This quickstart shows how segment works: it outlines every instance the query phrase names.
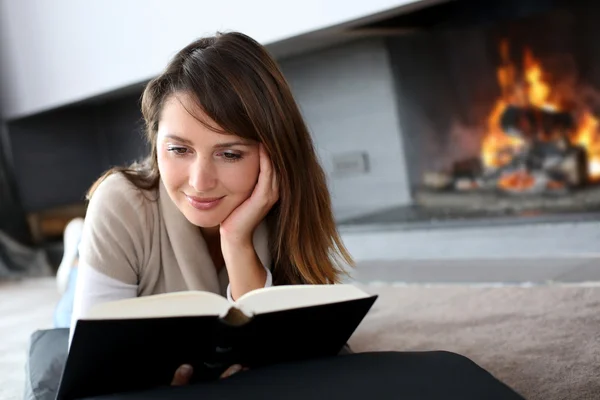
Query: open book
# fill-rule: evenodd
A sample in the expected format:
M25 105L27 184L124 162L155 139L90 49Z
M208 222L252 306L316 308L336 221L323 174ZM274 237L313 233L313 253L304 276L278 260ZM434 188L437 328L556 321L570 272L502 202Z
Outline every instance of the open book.
M352 285L288 285L259 289L246 294L232 304L226 298L210 292L180 292L142 297L100 304L77 322L56 400L68 400L136 390L143 390L170 384L176 369L183 364L191 364L195 370L192 382L216 380L226 368L236 363L253 369L267 365L335 355L341 350L368 312L377 298Z

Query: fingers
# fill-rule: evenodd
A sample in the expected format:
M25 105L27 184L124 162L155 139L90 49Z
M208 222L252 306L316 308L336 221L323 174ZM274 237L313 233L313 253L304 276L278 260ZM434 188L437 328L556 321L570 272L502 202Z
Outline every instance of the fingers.
M272 164L270 158L264 146L261 142L259 145L259 175L257 185L257 187L261 187L266 190L270 190L270 183L272 179Z
M270 173L272 169L272 166L270 158L268 154L264 145L264 144L260 143L259 146L259 162L260 170L261 172Z
M177 369L174 375L173 379L171 383L172 386L179 386L188 384L193 374L193 369L191 365L185 364Z
M273 171L271 175L272 175L271 184L271 191L273 198L275 202L279 199L279 182L277 174Z
M190 381L193 374L193 366L186 364L184 364L177 369L174 375L173 379L171 383L172 386L180 386L189 384ZM231 376L239 372L248 370L248 368L244 368L239 364L235 364L231 366L221 374L221 378L226 378Z
M222 373L221 378L225 378L229 377L238 372L242 371L242 366L238 364L233 364L235 365L230 366L227 370Z
M279 198L279 185L277 177L273 169L272 161L267 153L263 144L259 144L260 171L257 186L261 188L267 195L269 200L269 205L274 204Z

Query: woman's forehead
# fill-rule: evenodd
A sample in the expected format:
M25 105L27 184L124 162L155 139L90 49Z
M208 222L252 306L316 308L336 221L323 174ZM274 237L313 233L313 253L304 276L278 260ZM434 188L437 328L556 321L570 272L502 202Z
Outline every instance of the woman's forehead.
M192 141L195 139L205 139L222 140L222 135L230 136L198 107L179 97L172 97L164 104L159 122L159 136L176 136L181 139Z

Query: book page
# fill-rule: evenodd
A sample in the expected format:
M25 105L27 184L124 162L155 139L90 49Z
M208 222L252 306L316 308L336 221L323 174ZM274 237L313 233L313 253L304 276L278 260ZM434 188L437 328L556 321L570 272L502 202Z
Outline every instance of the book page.
M371 295L352 285L346 284L337 284L335 285L294 285L280 286L258 289L241 296L236 303L246 314L256 314L317 305L340 302L362 298L370 297Z
M222 296L211 292L193 291L188 291L140 297L110 302L100 304L92 308L82 319L122 319L145 318L172 317L213 315L217 316L221 316L226 314L231 305L227 299Z

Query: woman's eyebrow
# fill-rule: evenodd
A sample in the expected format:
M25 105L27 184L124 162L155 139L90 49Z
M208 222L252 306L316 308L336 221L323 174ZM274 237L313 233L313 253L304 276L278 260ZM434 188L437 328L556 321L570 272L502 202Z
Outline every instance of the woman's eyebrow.
M221 148L232 147L238 145L244 146L248 146L252 144L250 141L246 141L239 140L235 141L219 143L218 143L213 146L215 148ZM177 135L178 134L168 134L164 136L167 138L172 139L187 145L193 145L192 141L189 140Z
M175 134L168 134L164 137L167 138L172 139L188 145L191 145L192 143L190 140L186 139L183 138Z
M219 148L232 147L238 145L244 146L248 146L252 144L250 142L242 141L232 141L234 142L229 142L219 143L214 145L214 148Z

